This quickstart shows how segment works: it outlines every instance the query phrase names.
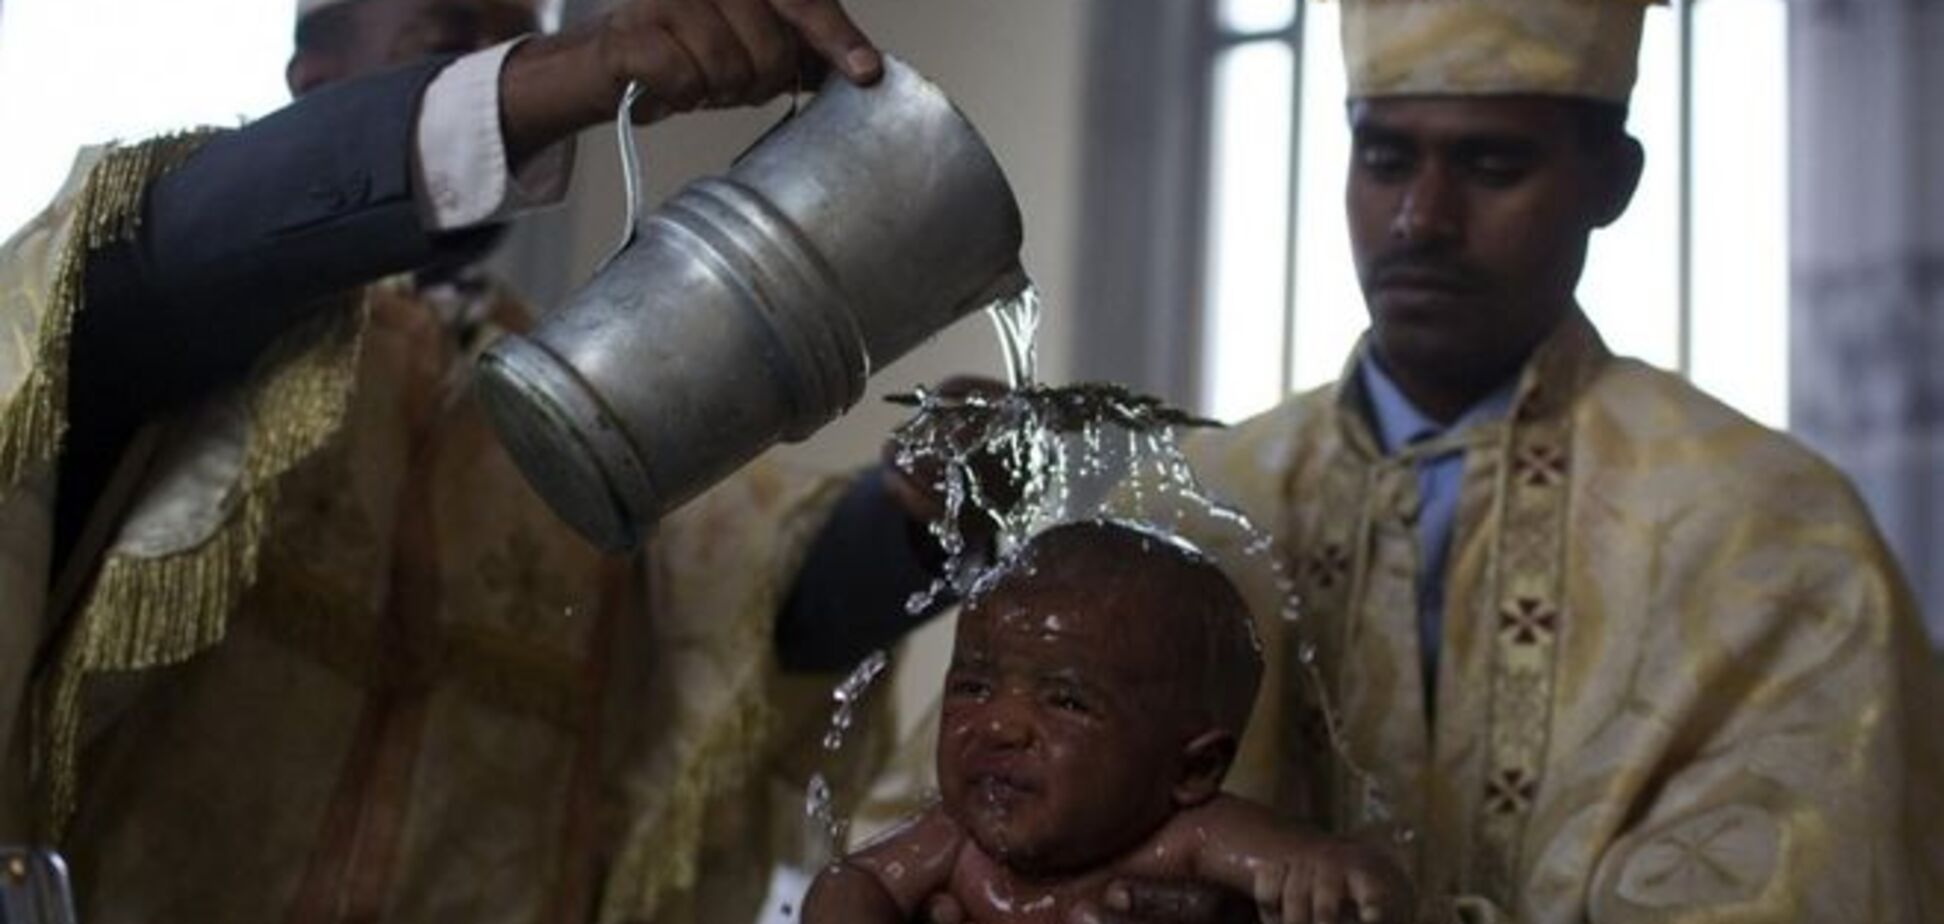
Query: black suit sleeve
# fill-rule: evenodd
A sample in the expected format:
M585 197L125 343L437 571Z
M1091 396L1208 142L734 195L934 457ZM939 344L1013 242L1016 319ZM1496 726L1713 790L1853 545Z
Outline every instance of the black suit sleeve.
M438 235L424 227L417 204L415 150L417 111L426 86L448 61L436 60L323 88L244 128L212 139L180 167L151 184L136 239L97 250L86 261L84 301L73 323L69 382L70 430L62 459L57 504L55 561L59 563L128 439L140 423L243 377L259 354L322 298L402 271L476 258L489 243L491 231Z
M243 373L263 348L305 314L304 307L320 298L392 274L474 254L479 235L439 236L423 227L417 204L414 153L417 112L424 89L446 62L436 61L326 87L259 121L211 141L180 167L151 185L137 239L93 253L86 268L87 298L75 332L75 356L95 358L128 386L129 398L154 407L192 398ZM107 387L85 368L76 370L73 389Z

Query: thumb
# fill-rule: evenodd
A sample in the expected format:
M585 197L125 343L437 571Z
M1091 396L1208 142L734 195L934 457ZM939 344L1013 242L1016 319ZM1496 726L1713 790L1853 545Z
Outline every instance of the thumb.
M945 893L940 893L933 896L926 902L925 919L929 924L965 924L965 913L962 906L955 897Z
M881 55L851 19L838 0L770 0L776 13L789 22L819 56L841 70L853 83L870 84L882 77L883 63Z

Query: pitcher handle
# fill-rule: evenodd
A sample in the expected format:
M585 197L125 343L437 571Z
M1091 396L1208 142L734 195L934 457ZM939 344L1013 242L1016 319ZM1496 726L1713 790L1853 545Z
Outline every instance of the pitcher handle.
M632 109L645 89L639 80L628 83L618 106L615 124L617 146L620 158L626 204L625 220L619 242L599 266L603 268L634 243L640 232L640 220L649 211L646 185L642 175L641 160L631 116ZM743 154L755 148L798 114L804 90L799 67L799 75L791 94L789 107L778 122L757 138Z
M615 130L620 159L626 205L625 219L619 242L601 264L603 268L633 244L639 233L639 220L647 212L646 185L642 177L641 160L630 112L644 90L640 81L630 81L618 105Z

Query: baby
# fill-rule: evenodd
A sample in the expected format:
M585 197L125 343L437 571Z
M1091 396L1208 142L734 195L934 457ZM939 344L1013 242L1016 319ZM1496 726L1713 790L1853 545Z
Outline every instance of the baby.
M1108 882L1125 877L1199 880L1254 897L1266 921L1406 921L1413 902L1403 873L1374 849L1282 823L1261 806L1219 792L1261 681L1261 662L1245 602L1212 562L1182 544L1121 524L1091 520L1049 529L971 593L960 619L946 685L936 762L942 800L910 823L822 871L804 902L805 924L910 921L938 896L950 896L971 922L1063 922L1080 903L1099 904Z

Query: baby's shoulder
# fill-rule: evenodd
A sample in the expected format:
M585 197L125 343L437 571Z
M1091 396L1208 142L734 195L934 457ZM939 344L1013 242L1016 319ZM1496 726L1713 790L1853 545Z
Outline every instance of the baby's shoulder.
M1212 836L1219 836L1244 823L1246 802L1224 795L1200 805L1179 809L1136 848L1123 855L1113 864L1113 875L1143 878L1164 879L1191 878L1195 873L1197 852Z

